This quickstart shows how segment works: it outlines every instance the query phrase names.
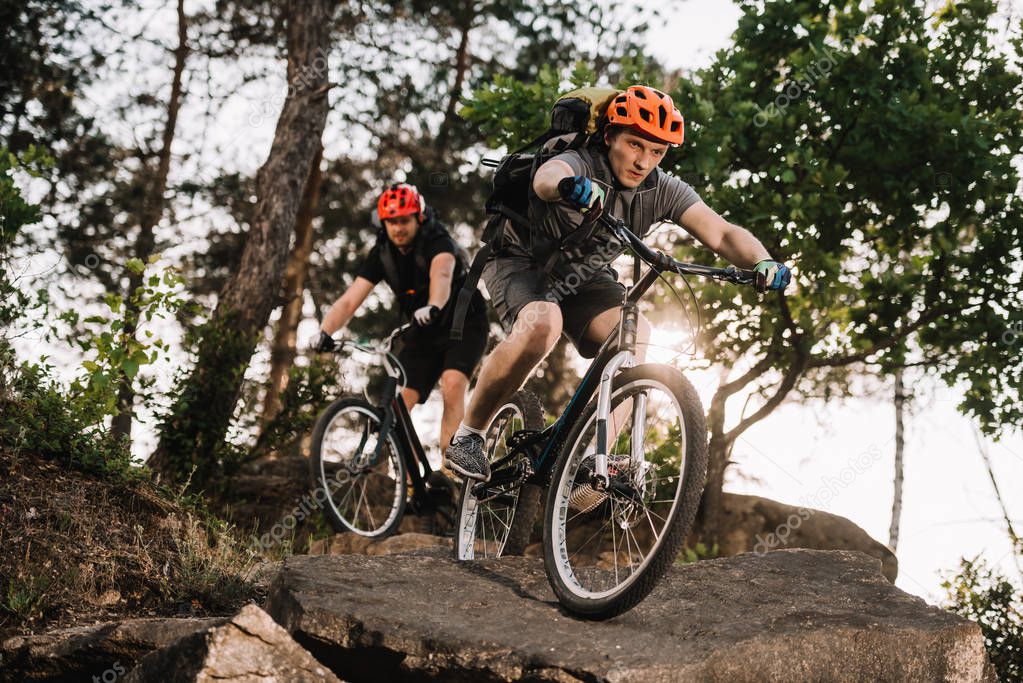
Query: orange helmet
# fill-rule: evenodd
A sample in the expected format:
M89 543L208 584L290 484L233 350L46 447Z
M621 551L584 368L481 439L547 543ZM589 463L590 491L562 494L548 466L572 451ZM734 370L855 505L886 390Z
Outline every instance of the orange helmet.
M394 218L406 215L416 215L421 222L424 218L425 203L416 187L410 184L402 183L392 185L383 192L378 201L377 213L381 220Z
M607 113L608 124L624 126L635 130L647 136L674 146L681 144L684 138L684 119L667 94L647 86L635 85L629 87L625 92L615 97L608 106Z

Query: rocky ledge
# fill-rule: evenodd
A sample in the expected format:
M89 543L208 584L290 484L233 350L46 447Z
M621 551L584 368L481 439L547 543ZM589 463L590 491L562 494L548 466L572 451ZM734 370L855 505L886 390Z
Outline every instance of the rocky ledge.
M457 564L440 549L406 556L296 556L288 559L271 589L266 610L321 662L348 681L506 681L529 680L588 681L992 681L978 626L899 590L881 576L879 561L858 552L797 550L745 555L674 567L655 591L637 608L607 623L578 622L558 609L539 561L525 557Z

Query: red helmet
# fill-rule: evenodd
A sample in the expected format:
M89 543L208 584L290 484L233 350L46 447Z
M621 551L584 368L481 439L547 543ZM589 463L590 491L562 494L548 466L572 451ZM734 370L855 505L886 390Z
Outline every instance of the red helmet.
M624 92L615 97L608 106L607 113L608 124L628 127L646 136L674 146L681 144L684 138L684 119L667 94L648 86L636 85L630 87Z
M421 222L424 218L425 203L416 187L410 184L401 183L391 185L380 197L378 201L377 213L381 220L394 218L407 215L416 215Z

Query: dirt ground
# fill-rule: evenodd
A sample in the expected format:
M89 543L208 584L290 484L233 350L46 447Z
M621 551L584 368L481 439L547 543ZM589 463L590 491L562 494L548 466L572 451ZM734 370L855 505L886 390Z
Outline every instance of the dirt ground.
M231 613L256 594L249 579L255 561L231 534L223 532L213 519L177 504L148 483L106 480L25 453L16 455L0 450L0 638L105 619L153 615L196 616Z

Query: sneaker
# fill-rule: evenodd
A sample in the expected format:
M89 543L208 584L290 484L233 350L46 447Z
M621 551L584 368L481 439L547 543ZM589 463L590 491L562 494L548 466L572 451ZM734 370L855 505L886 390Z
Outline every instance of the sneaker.
M569 497L568 505L571 510L581 513L589 512L594 509L607 499L608 495L606 491L598 491L591 486L589 480L595 468L595 455L588 455L583 460L576 475L576 480L585 480L575 487ZM629 455L608 455L608 472L611 477L627 471L630 459Z
M490 465L483 451L484 440L480 435L470 434L466 436L454 438L444 453L443 462L444 466L457 473L469 478L485 482L490 479Z

